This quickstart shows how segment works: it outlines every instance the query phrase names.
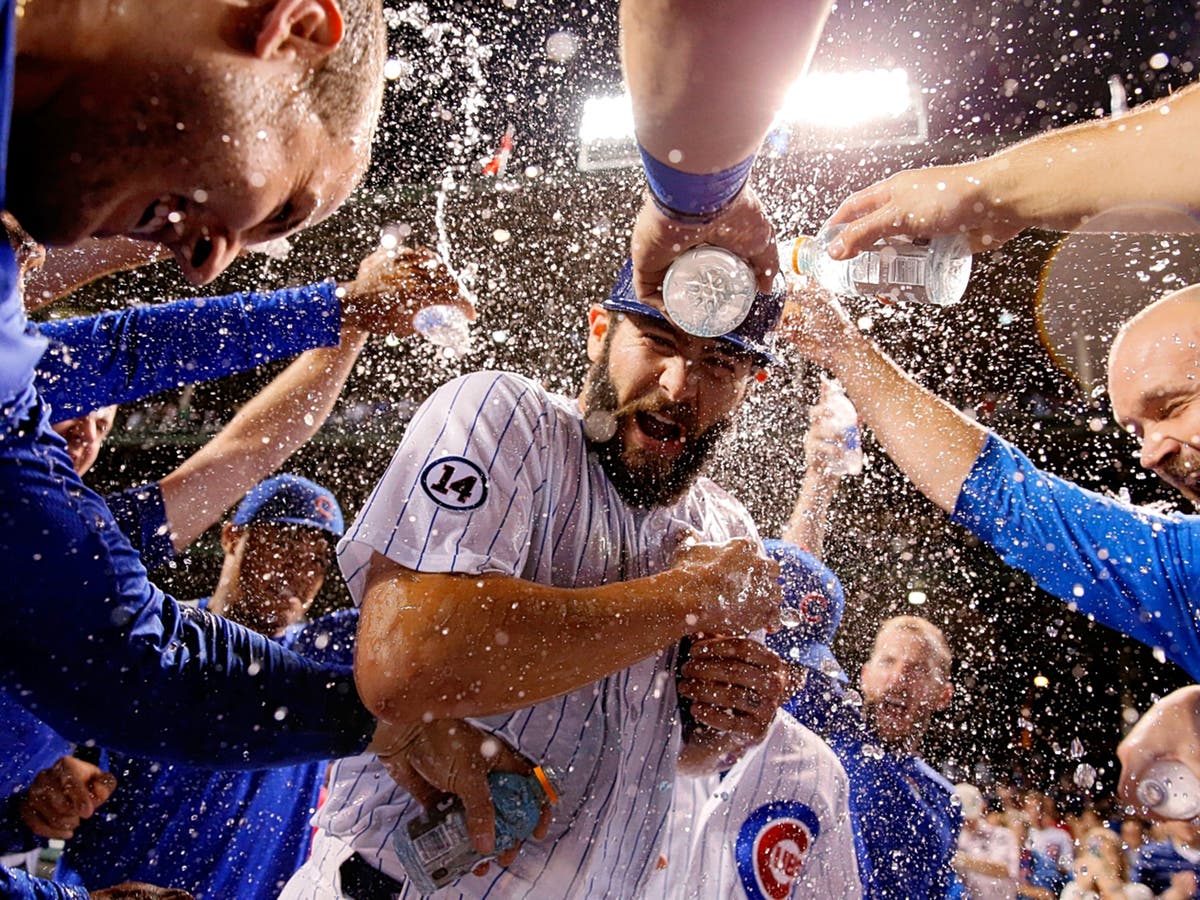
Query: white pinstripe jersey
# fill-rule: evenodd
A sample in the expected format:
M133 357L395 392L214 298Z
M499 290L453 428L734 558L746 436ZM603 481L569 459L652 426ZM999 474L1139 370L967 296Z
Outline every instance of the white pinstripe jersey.
M645 895L647 900L782 900L786 898L819 898L823 900L860 900L862 894L848 803L848 778L835 753L816 735L780 709L764 742L752 749L725 774L696 778L678 776L662 851L666 866L653 875Z
M549 393L529 379L507 373L479 372L444 384L418 411L388 469L339 547L339 563L356 602L361 602L365 570L373 550L416 571L501 574L565 588L591 586L649 576L667 568L681 528L693 527L703 540L717 542L757 533L745 509L711 481L700 479L672 506L645 511L625 504L586 445L576 401ZM673 671L674 647L599 682L517 712L479 720L533 760L550 765L558 775L561 796L547 840L527 843L513 867L482 878L467 875L438 896L634 898L656 860L675 775L679 730ZM330 796L316 822L393 878L404 878L391 842L394 834L417 806L393 784L372 756L359 756L336 764Z

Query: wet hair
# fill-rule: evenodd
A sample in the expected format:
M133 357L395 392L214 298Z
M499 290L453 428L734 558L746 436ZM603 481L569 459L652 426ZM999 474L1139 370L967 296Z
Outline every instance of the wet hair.
M879 628L875 640L876 646L882 635L891 630L903 630L914 634L923 639L932 650L942 673L947 679L950 677L953 660L953 654L942 630L928 620L921 617L909 615L900 615L885 620Z
M321 121L331 136L338 138L358 137L363 143L364 157L369 148L378 122L384 87L383 69L387 52L386 33L381 0L339 0L344 23L343 37L337 47L316 66L310 78L311 110ZM366 112L366 131L362 129Z

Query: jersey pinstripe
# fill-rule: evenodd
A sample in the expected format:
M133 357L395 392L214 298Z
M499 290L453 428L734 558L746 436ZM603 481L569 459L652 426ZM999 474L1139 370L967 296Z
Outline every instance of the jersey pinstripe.
M756 533L745 509L714 484L702 478L672 506L641 511L624 503L587 447L576 402L509 373L480 372L446 383L419 409L388 469L339 547L339 562L356 603L361 601L365 569L374 550L415 571L501 574L562 587L580 587L644 577L666 569L681 529L692 528L710 542ZM674 779L679 736L672 649L562 697L512 713L478 720L529 757L557 770L561 797L547 840L527 844L514 866L481 879L466 875L439 897L634 897L657 858ZM336 763L329 800L316 819L324 841L349 846L392 878L404 879L391 840L417 805L393 784L372 756L363 755ZM319 879L310 871L296 879L288 898L333 896L334 867ZM321 855L335 861L346 855L325 843Z
M848 803L849 791L847 775L834 753L822 740L781 709L763 743L751 750L723 776L678 777L662 852L666 866L654 874L646 892L646 900L781 900L786 897L859 900L862 896Z

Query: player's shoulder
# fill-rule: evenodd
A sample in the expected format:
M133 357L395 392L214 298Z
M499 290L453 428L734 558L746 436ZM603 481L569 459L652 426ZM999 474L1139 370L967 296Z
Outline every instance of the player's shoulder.
M456 377L440 386L431 397L431 401L456 409L469 408L484 416L509 416L515 413L539 415L548 410L562 408L567 399L551 392L535 380L513 372L501 370L480 370Z

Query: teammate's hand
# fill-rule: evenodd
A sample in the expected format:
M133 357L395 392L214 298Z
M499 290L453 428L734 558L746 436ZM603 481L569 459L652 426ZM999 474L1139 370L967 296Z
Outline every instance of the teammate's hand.
M853 194L842 203L829 220L830 225L843 224L847 226L830 248L830 255L838 259L847 259L867 249L884 237L902 234L915 238L931 238L943 235L965 233L974 252L996 248L1013 237L1027 225L1002 198L1004 171L995 160L981 160L976 162L903 171Z
M92 891L88 894L94 900L194 900L191 894L184 890L172 888L166 888L138 882L125 882L113 887Z
M341 301L344 326L355 330L393 334L403 337L413 334L412 317L418 310L431 305L449 305L459 307L472 322L476 316L474 307L436 254L425 248L379 248L362 261L356 279L343 285L346 294Z
M1154 704L1140 719L1118 746L1117 753L1121 766L1118 794L1122 802L1139 810L1139 814L1157 817L1149 810L1144 809L1136 794L1138 785L1154 763L1164 759L1175 759L1187 766L1196 777L1200 779L1200 685L1193 685L1173 692Z
M803 358L836 374L843 360L854 355L867 340L834 297L811 281L792 276L788 281L788 292L779 333Z
M748 262L755 271L759 290L765 293L771 290L774 277L779 270L779 260L773 230L753 189L747 184L735 200L711 222L704 224L682 224L666 217L648 196L634 226L631 245L634 287L640 300L661 296L662 281L671 263L684 251L700 244L711 244L729 249Z
M749 538L737 538L721 544L698 543L691 534L684 536L676 553L675 563L690 583L687 589L695 604L695 632L744 634L761 629L773 630L780 625L781 590L778 583L779 565L763 555L757 542Z
M382 721L378 724L369 750L375 753L396 782L427 808L447 794L457 795L462 801L472 844L481 855L490 856L495 852L495 813L487 776L492 770L532 775L534 766L498 738L462 720L440 719L414 726L395 726ZM545 838L551 818L550 806L545 803L534 837ZM515 860L521 847L519 843L496 858L500 865L507 866ZM474 871L478 875L488 871L485 864Z
M681 667L677 689L680 696L691 701L690 713L697 722L709 728L744 738L743 747L759 743L766 737L777 710L787 697L788 677L786 664L771 649L756 641L741 637L707 636L692 640L687 661Z
M36 776L28 790L18 803L19 815L26 826L36 835L50 839L70 839L83 819L89 818L111 795L117 784L114 776L94 765L71 756L64 756Z

